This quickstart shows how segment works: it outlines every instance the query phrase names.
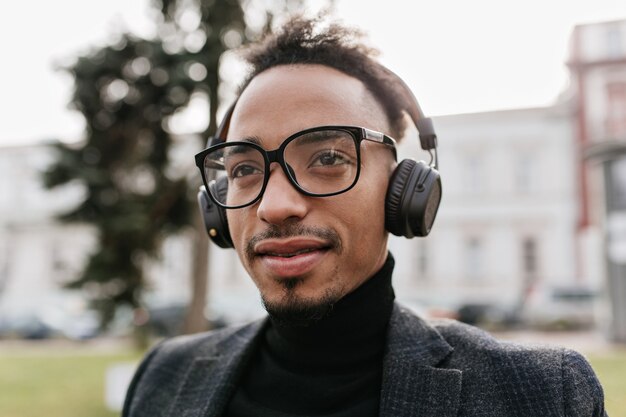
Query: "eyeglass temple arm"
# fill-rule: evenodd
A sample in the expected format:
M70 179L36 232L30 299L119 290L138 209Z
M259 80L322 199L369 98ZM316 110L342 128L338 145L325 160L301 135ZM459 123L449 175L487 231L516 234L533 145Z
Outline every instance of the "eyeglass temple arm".
M225 142L228 132L232 116L237 100L229 106L226 113L222 119L222 121L218 127L216 132L214 136L209 137L207 144L207 148L213 145Z

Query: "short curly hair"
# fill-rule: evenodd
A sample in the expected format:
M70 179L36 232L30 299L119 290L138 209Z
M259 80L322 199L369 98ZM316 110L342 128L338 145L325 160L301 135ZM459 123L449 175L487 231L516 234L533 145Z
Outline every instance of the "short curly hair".
M240 89L241 94L255 76L266 70L280 65L319 64L338 70L361 81L384 109L391 130L390 134L398 140L403 137L406 127L405 110L407 105L403 96L399 91L400 87L389 75L389 71L374 59L379 51L366 45L362 40L365 36L359 30L343 26L335 22L326 23L324 17L309 19L298 16L291 18L278 32L267 34L262 40L249 46L242 51L243 58L250 64L251 69Z

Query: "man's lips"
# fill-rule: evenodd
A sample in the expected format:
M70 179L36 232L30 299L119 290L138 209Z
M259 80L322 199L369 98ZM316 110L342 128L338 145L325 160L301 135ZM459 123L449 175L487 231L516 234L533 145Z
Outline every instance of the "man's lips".
M272 239L259 242L254 248L255 256L268 271L271 275L280 278L299 277L311 271L317 265L332 246L330 243L319 240L306 238L302 239L274 240Z
M269 239L258 243L254 248L254 252L256 256L268 256L291 257L318 250L325 250L330 248L331 244L326 242L315 239L299 239L277 240Z
M308 249L304 249L293 252L281 253L283 252L267 252L259 255L263 256L267 256L284 257L288 258L317 250L320 250L317 248L306 248Z

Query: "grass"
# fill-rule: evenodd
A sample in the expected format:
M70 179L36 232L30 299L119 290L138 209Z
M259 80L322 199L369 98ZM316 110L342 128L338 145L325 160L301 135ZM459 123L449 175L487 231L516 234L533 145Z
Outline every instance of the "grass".
M41 416L58 417L108 417L119 416L119 412L108 411L104 404L104 382L106 368L113 363L120 362L137 361L141 355L131 352L114 354L88 353L71 351L62 353L54 352L22 353L18 351L0 352L0 417L37 417Z
M53 346L32 351L25 351L21 349L0 350L0 417L38 417L44 415L48 417L110 417L119 416L119 412L108 411L104 404L104 385L105 371L109 365L121 362L137 362L142 354L127 349L117 353L111 353L81 348L61 348ZM626 350L603 354L589 354L588 356L604 387L607 411L610 417L626 417Z
M610 417L626 417L626 351L610 353L605 355L591 354L588 357L602 384L605 392L605 404L607 412Z

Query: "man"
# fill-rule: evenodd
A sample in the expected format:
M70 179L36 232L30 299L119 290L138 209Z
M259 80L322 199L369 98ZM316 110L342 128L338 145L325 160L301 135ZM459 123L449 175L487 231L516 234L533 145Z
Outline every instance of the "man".
M425 204L428 230L439 200L436 170L411 164L406 172L398 172L393 138L404 136L404 111L417 115L401 83L371 58L371 51L357 42L353 32L335 25L323 26L317 21L295 19L247 53L252 71L215 142L196 157L212 200L206 204L226 218L221 226L208 226L213 237L234 246L243 265L258 288L270 318L246 326L166 341L152 350L140 366L128 392L123 414L130 417L151 416L384 416L388 417L411 416L605 416L602 389L587 361L577 353L562 349L535 349L498 342L480 330L451 321L426 322L395 303L391 280L394 262L387 250L388 229L398 226L389 211L405 212L405 208L393 208L405 197L395 188L416 173L415 193L432 186L435 202ZM429 128L415 121L421 133ZM413 236L414 229L398 233Z

